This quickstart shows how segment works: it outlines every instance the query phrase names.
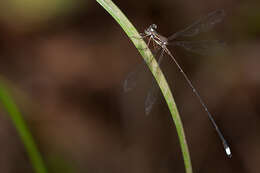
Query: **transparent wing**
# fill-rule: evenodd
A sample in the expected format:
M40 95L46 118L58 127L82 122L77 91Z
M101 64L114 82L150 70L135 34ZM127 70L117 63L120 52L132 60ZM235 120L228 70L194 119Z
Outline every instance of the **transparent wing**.
M141 75L141 73L145 71L146 65L145 61L143 61L143 63L138 64L136 68L128 74L123 82L123 91L125 92L129 92L135 88L138 82L138 80Z
M148 115L149 115L152 109L154 104L155 104L158 97L159 91L160 91L159 88L158 84L156 82L154 78L152 81L152 83L151 87L148 91L148 92L145 102L145 114Z
M145 62L142 63L137 66L138 67L133 70L135 71L133 71L128 74L123 82L123 88L124 92L128 92L132 90L132 89L136 87L138 79L139 75L140 77L141 72L143 72L145 67Z
M206 32L207 31L216 25L216 24L221 22L225 15L225 14L224 10L217 10L210 13L206 16L201 18L183 30L180 31L174 34L167 39L170 41L175 39L178 37L187 37L194 36L202 32Z
M148 92L145 102L145 114L148 115L149 115L158 97L159 92L160 90L158 85L155 80L154 78L152 81L151 87L148 91ZM158 52L160 52L158 61L158 65L160 65L162 61L164 56L163 55L164 51L162 49Z
M188 51L193 52L198 54L207 55L211 54L213 50L214 51L221 50L225 45L226 44L222 41L216 40L202 40L198 41L176 41L171 43L170 45L174 45L182 47Z

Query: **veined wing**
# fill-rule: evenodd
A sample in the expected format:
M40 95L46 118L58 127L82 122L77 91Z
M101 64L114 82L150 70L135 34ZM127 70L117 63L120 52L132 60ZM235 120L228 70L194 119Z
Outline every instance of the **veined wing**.
M123 90L124 92L128 92L132 90L135 86L136 88L136 86L138 82L138 78L142 75L140 74L146 70L144 70L146 67L146 63L144 60L142 63L138 64L136 68L127 75L123 82ZM155 52L155 56L158 57L158 53L159 53L161 49L159 49L159 50Z
M207 31L216 25L216 24L221 22L225 15L225 14L224 10L216 10L210 13L206 16L201 18L183 30L180 31L174 34L167 39L170 41L175 39L178 37L187 37L194 36L202 32L206 32Z
M182 47L188 51L190 51L199 54L206 55L211 54L212 51L216 51L219 50L224 47L225 43L223 41L215 40L201 40L197 41L175 41L170 44L170 45L174 45Z
M143 72L146 64L145 63L144 61L143 63L139 64L138 65L136 69L133 70L135 71L130 72L127 76L123 82L123 88L124 92L128 92L132 90L135 86L136 87L138 79L139 75L140 77L141 72Z
M148 92L145 102L145 114L148 115L149 115L158 97L159 92L160 90L158 84L157 84L155 79L153 77L151 87L148 91ZM164 50L160 49L159 52L160 52L158 61L158 65L160 65L164 57Z
M160 91L159 88L158 83L157 85L155 78L154 80L153 78L151 87L148 91L147 96L145 102L145 114L148 115L149 115L152 109L154 104L155 104L158 97L159 91Z
M138 64L136 68L127 75L123 82L123 90L124 92L128 92L132 90L134 88L135 88L138 82L138 80L141 75L141 73L145 71L144 69L146 68L146 63L144 60L142 63ZM156 57L158 56L158 52L161 52L159 51L156 52Z

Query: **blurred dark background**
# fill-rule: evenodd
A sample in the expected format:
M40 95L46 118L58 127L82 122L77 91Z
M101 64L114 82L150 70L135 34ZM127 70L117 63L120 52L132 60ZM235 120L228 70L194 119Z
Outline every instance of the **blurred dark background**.
M14 97L29 125L50 172L62 172L115 173L119 172L132 173L156 173L185 172L176 130L162 95L158 100L149 116L144 114L144 101L152 78L148 69L135 89L128 93L123 93L122 84L125 78L142 60L138 52L124 32L106 11L96 1L78 0L9 0L0 2L0 77L10 81ZM217 136L204 111L170 58L165 58L162 68L172 89L184 126L190 151L194 172L207 173L245 172L252 173L259 171L260 140L259 136L260 108L258 103L260 82L260 2L256 0L243 1L225 0L200 0L196 1L188 0L145 0L141 1L134 0L130 1L114 1L141 33L152 23L156 23L161 34L168 36L190 24L195 20L217 9L224 9L226 13L224 21L205 34L195 39L213 39L224 40L226 44L222 51L218 51L206 56L197 55L178 48L170 48L204 99L231 147L233 158L228 159ZM33 172L28 156L12 123L1 106L0 127L0 169L2 173Z

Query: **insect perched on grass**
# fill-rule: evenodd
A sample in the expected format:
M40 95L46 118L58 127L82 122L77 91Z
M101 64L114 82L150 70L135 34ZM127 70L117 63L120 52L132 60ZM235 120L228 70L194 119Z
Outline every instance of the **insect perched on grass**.
M159 66L165 54L169 55L176 65L191 88L193 92L198 99L216 130L221 140L226 153L231 158L231 151L227 143L217 125L214 119L198 92L193 85L191 81L181 67L167 47L169 45L180 46L189 51L190 51L202 54L206 54L209 48L214 47L222 43L216 40L210 41L206 40L198 41L183 41L177 40L177 38L184 37L189 37L194 36L202 32L205 32L212 28L216 24L222 21L223 17L225 16L225 12L222 10L217 10L210 13L206 16L201 18L183 30L175 33L169 37L165 37L161 35L156 31L157 25L153 24L148 27L141 36L144 38L148 38L148 48L151 42L156 46L160 48L157 54L158 59ZM158 85L157 86L154 80L152 86L148 93L147 97L145 101L145 113L148 114L150 113L153 106L156 101L159 90ZM135 78L138 73L144 67L140 65L137 70L129 74L124 82L124 91L126 92L132 89L136 85Z

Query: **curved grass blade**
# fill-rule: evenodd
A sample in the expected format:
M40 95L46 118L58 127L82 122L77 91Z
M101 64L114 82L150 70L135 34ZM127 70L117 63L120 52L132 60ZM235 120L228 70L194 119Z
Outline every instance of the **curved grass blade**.
M151 87L148 91L148 92L145 102L145 114L148 115L149 115L152 109L154 104L155 104L159 94L160 89L158 85L155 80L156 79L152 79ZM164 57L164 55L163 57L164 52L162 48L161 47L158 51L156 56L160 55L159 56L158 63L159 68L160 66L160 65ZM160 54L158 54L159 52Z
M152 54L143 40L136 40L131 38L136 37L141 37L135 28L122 12L111 0L96 0L101 6L109 12L114 19L115 19L125 32L132 41L146 62L148 66L155 78L160 87L161 90L166 101L176 128L179 140L184 161L184 165L185 167L186 173L192 173L192 169L190 156L189 151L184 132L183 125L181 121L179 113L174 100L168 84L164 76Z
M22 116L20 112L9 93L8 89L2 81L0 81L0 101L2 102L2 106L5 108L13 123L23 143L28 154L30 160L35 172L38 173L47 173L47 171L40 153L37 148L29 129L27 126L25 121Z

